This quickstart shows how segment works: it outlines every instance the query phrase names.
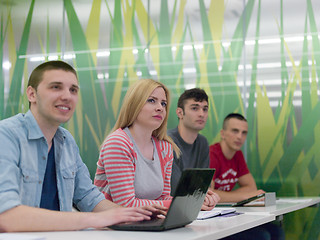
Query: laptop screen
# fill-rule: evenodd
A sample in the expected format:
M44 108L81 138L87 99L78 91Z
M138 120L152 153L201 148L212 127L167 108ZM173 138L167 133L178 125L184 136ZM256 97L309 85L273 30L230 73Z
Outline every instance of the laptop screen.
M200 210L204 200L205 196L214 174L215 169L186 169L182 174L176 190L175 195L168 212L166 219L165 224L170 226L174 224L184 222L186 226L186 224L190 223L195 220Z

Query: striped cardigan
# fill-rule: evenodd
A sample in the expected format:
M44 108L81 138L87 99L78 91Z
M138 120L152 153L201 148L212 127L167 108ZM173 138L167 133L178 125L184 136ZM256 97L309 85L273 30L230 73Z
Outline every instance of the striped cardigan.
M135 162L137 159L137 155L133 148L133 144L129 137L122 129L119 129L107 137L100 152L94 183L105 196L108 199L120 205L128 207L135 207L155 204L159 204L169 208L172 198L170 195L170 182L173 158L173 154L172 145L166 141L160 141L154 138L159 156L163 179L164 188L160 197L152 200L146 199L139 199L135 197L134 181L135 171Z

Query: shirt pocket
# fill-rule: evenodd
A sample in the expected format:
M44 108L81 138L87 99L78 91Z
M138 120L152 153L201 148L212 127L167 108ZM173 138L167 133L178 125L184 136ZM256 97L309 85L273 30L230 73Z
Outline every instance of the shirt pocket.
M63 191L61 194L60 199L63 199L64 204L61 207L63 208L60 210L65 211L69 211L69 207L71 209L73 201L74 192L75 184L75 178L76 172L74 169L70 168L67 168L61 171L62 181L62 187Z
M22 177L21 183L20 194L21 203L24 205L35 207L39 207L41 194L42 186L42 181L39 180L39 177L37 172L31 169L26 168L22 167L21 169Z

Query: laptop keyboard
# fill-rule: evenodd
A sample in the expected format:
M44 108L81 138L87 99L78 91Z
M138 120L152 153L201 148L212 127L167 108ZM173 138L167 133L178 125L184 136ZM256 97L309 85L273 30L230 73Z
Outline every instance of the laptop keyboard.
M122 225L127 225L125 224L140 226L138 225L151 226L157 226L162 225L165 219L155 218L154 219L141 221L137 222L131 222L125 223Z

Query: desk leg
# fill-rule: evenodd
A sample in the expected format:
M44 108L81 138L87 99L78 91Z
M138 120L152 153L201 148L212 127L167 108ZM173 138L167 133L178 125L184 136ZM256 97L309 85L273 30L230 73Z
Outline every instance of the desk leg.
M281 228L283 224L283 215L279 215L277 216L276 217L276 221L278 221L280 225Z

